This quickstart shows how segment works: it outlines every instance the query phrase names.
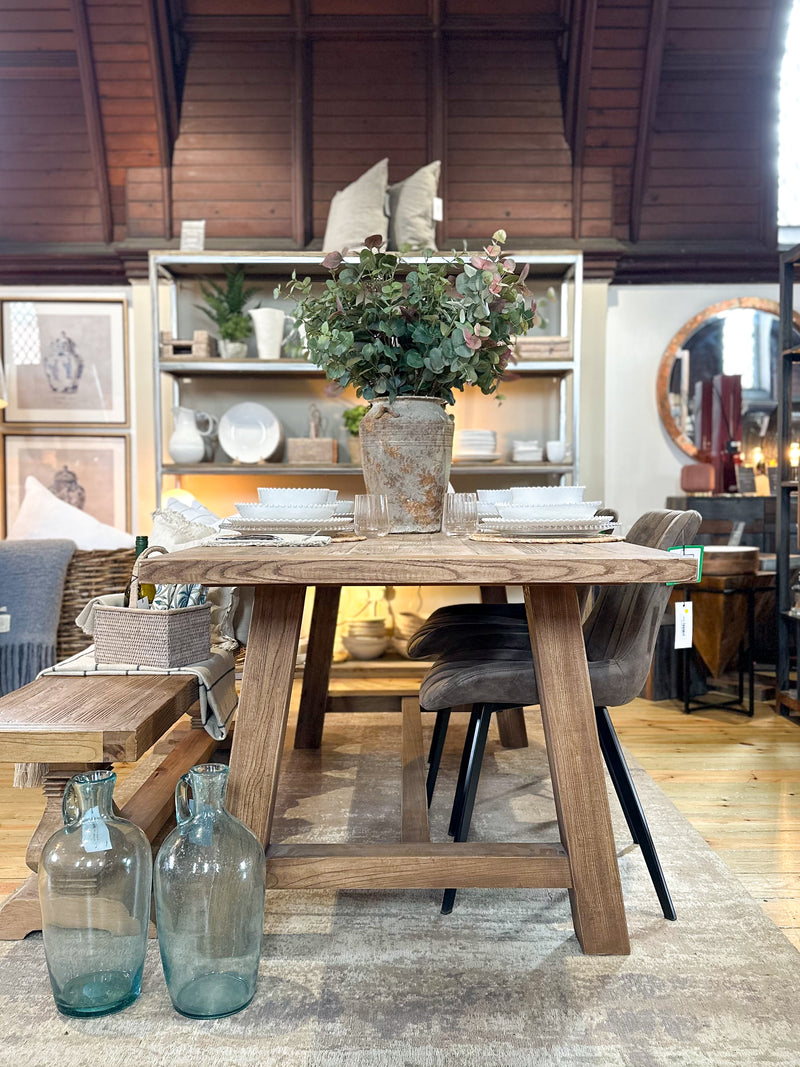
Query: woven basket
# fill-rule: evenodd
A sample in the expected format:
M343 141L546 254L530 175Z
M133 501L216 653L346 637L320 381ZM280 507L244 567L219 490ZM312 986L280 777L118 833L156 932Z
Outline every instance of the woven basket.
M130 578L135 559L134 549L115 550L75 551L67 568L56 642L57 660L66 658L88 647L93 639L75 625L75 619L89 601L97 596L124 591Z
M95 659L97 663L121 663L162 668L175 668L206 659L210 656L210 604L164 610L145 609L96 605L94 619ZM130 592L130 603L137 603L139 598L138 562L150 555L165 552L163 548L151 546L137 558L133 571Z

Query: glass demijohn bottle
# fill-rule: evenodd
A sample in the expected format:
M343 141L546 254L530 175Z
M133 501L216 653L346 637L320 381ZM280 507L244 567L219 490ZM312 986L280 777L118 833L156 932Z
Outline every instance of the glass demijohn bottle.
M113 813L112 798L116 775L110 769L77 774L67 783L63 798L64 827L55 832L44 845L38 868L38 881L45 955L56 1007L66 1015L82 1017L101 1015L120 1010L139 997L149 928L152 872L151 846L141 828Z
M156 858L154 888L160 952L166 981L175 1010L189 1017L212 1018L231 1014L245 1007L254 995L263 934L265 887L265 853L255 834L225 809L224 800L229 768L222 764L197 765L177 782L175 797L178 825L165 840Z

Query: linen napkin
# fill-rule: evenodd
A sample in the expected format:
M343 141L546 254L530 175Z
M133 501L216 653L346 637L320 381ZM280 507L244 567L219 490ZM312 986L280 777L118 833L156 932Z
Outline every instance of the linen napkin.
M106 675L111 676L140 674L161 675L183 674L196 676L198 680L200 715L204 728L214 739L221 740L226 737L230 720L238 704L238 698L235 686L235 656L229 652L215 652L207 659L180 667L163 669L154 667L125 664L95 664L94 645L40 672L39 677L54 675L88 676L93 675Z

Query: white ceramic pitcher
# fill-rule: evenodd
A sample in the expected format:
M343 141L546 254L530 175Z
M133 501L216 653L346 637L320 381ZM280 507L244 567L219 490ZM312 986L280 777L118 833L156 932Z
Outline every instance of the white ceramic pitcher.
M259 359L272 361L280 359L284 333L285 314L281 309L267 307L252 309L249 313L253 321Z
M204 458L206 450L205 439L197 426L196 413L193 409L177 406L173 408L174 428L168 444L168 452L175 463L184 464L192 464L201 462Z

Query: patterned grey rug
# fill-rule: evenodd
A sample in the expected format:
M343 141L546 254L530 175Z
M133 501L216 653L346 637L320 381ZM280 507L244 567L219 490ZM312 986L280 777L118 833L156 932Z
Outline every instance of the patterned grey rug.
M237 1016L213 1022L190 1021L173 1012L164 986L156 944L151 942L142 996L125 1012L88 1022L65 1019L53 1008L38 934L21 943L0 943L0 1064L16 1067L191 1067L197 1064L297 1067L551 1067L743 1067L800 1064L800 1022L797 1008L800 956L646 774L638 770L636 779L678 910L678 923L664 921L638 849L632 847L615 800L612 805L633 951L630 957L583 957L574 937L565 890L461 890L452 916L440 916L436 891L268 893L265 942L258 991L252 1004ZM274 839L287 841L398 838L399 716L330 716L319 753L287 751ZM538 717L529 714L530 749L509 752L490 741L472 836L511 840L553 839L555 818ZM443 839L462 733L453 726L432 817L434 839Z

